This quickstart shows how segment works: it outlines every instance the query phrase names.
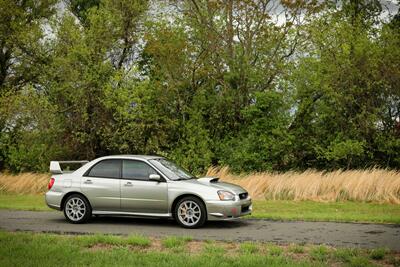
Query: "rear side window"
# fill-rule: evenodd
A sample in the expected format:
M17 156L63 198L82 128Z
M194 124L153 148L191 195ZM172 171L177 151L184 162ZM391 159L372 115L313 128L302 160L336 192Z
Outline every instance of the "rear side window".
M157 174L157 173L154 169L144 162L140 161L130 160L123 160L122 177L126 179L147 180L149 180L149 175L152 174Z
M93 167L92 168L89 173L88 176L94 177L115 178L120 178L121 160L115 159L111 159L109 160L104 160L98 163Z

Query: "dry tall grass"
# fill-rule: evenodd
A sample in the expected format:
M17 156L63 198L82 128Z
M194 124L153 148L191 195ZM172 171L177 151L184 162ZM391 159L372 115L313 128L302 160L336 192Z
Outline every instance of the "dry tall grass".
M301 173L293 172L289 172L278 174L265 172L261 173L252 173L244 175L233 175L226 166L222 168L208 168L207 176L213 176L220 177L221 180L238 184L248 190L253 199L294 200L333 201L345 200L362 201L385 203L393 203L400 204L400 172L377 169L362 170L323 172L309 170Z
M331 201L349 200L360 201L367 201L383 203L393 203L400 204L400 172L377 169L364 170L324 172L312 171L307 171L299 173L295 172L288 172L280 174L264 172L262 173L252 173L244 175L233 175L226 166L222 168L209 168L206 175L220 177L222 181L232 182L240 185L247 189L254 199L296 200ZM18 175L4 174L0 174L0 191L12 193L25 194L37 194L46 192L50 174L23 173Z
M18 175L14 175L5 173L0 173L0 192L14 193L21 194L38 194L46 192L48 183L50 178L50 174L27 173L23 173Z

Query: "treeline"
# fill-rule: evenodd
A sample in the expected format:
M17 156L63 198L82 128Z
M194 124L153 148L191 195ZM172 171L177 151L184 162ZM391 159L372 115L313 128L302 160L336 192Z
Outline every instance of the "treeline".
M167 1L125 0L34 0L30 1L0 1L0 168L15 171L47 171L50 159L90 159L107 154L157 154L172 158L196 174L213 165L229 165L235 172L267 170L361 168L371 167L400 168L400 17L397 5L385 6L379 0L311 1L289 0L215 0Z

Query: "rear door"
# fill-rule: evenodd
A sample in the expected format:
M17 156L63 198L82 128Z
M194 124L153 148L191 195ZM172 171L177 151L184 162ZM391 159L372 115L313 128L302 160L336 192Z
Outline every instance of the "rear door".
M126 212L147 213L162 213L164 214L168 212L168 204L167 183L164 181L149 181L149 174L160 174L144 161L134 160L125 160L124 158L122 166L121 193L121 210Z
M93 210L104 211L120 211L120 183L122 160L118 159L105 159L96 164L83 175L81 182L81 188L82 190L88 198Z

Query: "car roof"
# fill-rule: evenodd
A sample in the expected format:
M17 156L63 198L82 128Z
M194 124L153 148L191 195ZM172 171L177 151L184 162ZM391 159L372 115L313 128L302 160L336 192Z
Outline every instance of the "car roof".
M123 159L139 159L146 160L155 159L164 158L160 156L150 155L136 155L125 154L121 155L113 155L105 156L97 159L116 159L114 158Z

